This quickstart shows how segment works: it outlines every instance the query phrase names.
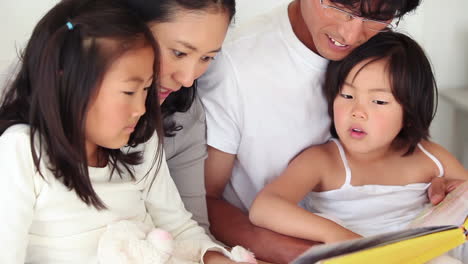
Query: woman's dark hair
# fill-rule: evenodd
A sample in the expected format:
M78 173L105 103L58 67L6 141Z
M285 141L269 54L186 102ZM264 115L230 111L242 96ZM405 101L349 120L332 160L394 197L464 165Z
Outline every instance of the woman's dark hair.
M37 24L21 57L21 66L18 74L6 91L0 107L0 135L9 127L16 124L29 124L31 131L30 141L35 167L43 177L39 166L44 150L47 156L48 168L53 172L55 177L71 190L74 190L83 202L98 209L104 209L105 205L93 189L89 175L85 144L85 125L87 111L92 97L96 95L104 76L113 63L129 50L151 46L156 58L153 68L155 75L160 71L157 61L159 54L157 44L147 25L125 7L113 0L64 0L53 7ZM127 144L132 147L148 140L156 132L161 135L161 116L155 79L153 80L145 103L146 112L140 119ZM113 171L117 171L121 178L124 169L134 178L131 166L141 163L142 156L140 152L123 153L120 149L107 149L100 147L98 150L99 156L107 160ZM161 156L161 148L159 144L153 163L160 163Z
M143 20L148 23L155 23L168 22L173 20L177 11L200 12L226 12L229 16L230 21L234 16L236 11L235 0L121 0L133 10L140 15ZM192 87L182 87L179 91L171 93L165 100L161 107L164 120L164 130L165 136L174 136L176 131L182 130L182 126L176 124L172 117L175 112L185 112L191 107L196 95L196 79Z
M154 23L169 22L173 20L177 11L204 12L211 12L216 13L221 12L225 12L229 15L230 21L234 16L236 11L235 0L121 0L133 10L140 15L143 20L147 23Z
M346 78L351 70L362 61L369 60L362 68L376 61L385 60L387 64L386 69L389 75L390 83L394 97L403 109L403 126L393 143L396 146L407 146L409 150L403 155L408 155L412 153L419 142L423 139L429 139L429 128L435 114L437 106L437 87L431 65L422 48L412 39L404 34L393 32L381 32L356 49L342 61L331 61L328 66L323 90L328 104L329 115L333 120L333 103L336 97L340 92ZM338 137L335 127L332 121L331 132L334 137Z
M401 18L406 14L416 9L420 4L421 0L329 0L333 3L344 7L352 11L362 17L370 18L383 21L388 20L394 18Z

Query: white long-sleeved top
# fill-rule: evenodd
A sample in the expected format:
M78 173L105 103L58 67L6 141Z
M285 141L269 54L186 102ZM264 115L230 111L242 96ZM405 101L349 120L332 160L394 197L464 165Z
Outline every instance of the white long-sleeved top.
M26 125L14 125L6 130L0 137L0 212L2 212L0 230L0 263L46 263L50 264L67 263L97 263L97 247L99 239L108 224L124 219L138 221L164 229L170 232L176 240L192 239L201 242L200 263L204 253L210 248L221 251L221 247L217 246L191 218L191 214L186 211L176 188L171 178L164 157L158 173L156 164L151 168L157 146L156 136L140 147L141 151L144 147L144 162L135 167L136 182L125 174L122 179L115 173L109 181L110 167L99 168L89 167L89 174L95 191L109 209L100 211L83 203L73 191L68 190L52 173L47 167L47 157L43 156L40 165L44 178L36 171L33 161L30 144L30 127Z

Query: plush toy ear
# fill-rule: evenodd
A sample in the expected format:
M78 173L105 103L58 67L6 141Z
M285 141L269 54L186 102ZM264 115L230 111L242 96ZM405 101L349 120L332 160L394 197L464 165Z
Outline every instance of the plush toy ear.
M174 241L172 235L168 232L162 229L156 228L149 232L146 238L146 240L150 243L157 249L167 254L172 254L174 249Z

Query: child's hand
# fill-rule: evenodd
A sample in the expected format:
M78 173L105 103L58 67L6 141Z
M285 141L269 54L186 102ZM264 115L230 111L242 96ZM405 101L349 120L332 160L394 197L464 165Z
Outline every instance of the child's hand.
M431 181L431 185L428 190L428 195L430 200L433 205L437 205L438 204L445 198L446 194L451 192L452 191L457 187L463 183L465 182L465 180L455 179L447 179L444 177L436 177Z

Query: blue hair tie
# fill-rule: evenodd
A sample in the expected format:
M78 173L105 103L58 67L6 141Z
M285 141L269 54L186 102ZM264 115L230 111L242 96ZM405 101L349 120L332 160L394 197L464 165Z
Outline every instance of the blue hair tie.
M73 30L74 29L74 25L70 22L67 22L66 25L67 26L69 30Z

